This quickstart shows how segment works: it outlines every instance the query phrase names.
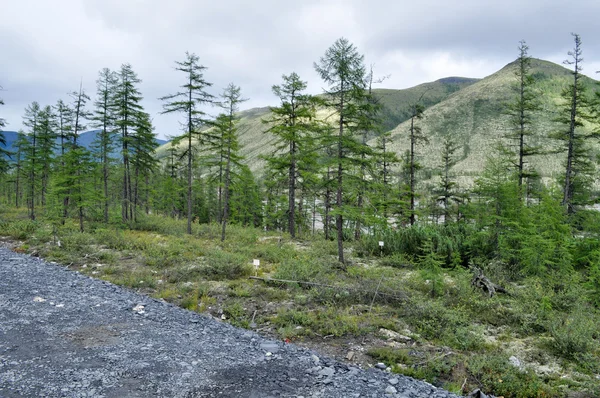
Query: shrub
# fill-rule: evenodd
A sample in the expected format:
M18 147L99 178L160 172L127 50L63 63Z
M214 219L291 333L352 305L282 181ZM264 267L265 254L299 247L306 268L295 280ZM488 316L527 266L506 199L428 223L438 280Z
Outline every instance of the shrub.
M598 331L593 319L590 319L581 309L571 315L561 319L554 320L550 326L550 333L554 340L552 348L557 354L565 358L573 360L577 360L580 355L588 353L595 346L594 334Z
M232 253L216 249L206 252L206 263L202 270L202 271L207 277L217 279L215 280L230 279L234 279L248 276L252 274L253 268L249 259L239 254Z
M274 278L281 279L285 279L304 282L311 281L321 281L325 280L327 275L332 272L332 268L328 263L327 259L316 259L305 255L296 257L284 259L275 272Z

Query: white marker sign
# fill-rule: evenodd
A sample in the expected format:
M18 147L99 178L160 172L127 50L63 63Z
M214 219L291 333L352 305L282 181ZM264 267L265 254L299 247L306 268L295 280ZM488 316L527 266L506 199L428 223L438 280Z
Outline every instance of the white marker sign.
M254 259L253 261L253 265L256 267L258 267L260 264L260 260L258 259Z
M379 246L382 247L384 246L384 241L379 241Z

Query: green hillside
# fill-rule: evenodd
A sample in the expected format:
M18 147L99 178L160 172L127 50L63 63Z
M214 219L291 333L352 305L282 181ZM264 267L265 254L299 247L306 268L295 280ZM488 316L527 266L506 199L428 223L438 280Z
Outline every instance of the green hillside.
M478 81L478 79L455 77L448 77L437 81L423 84L410 88L401 90L389 89L374 89L373 92L383 106L382 117L382 122L388 131L409 118L408 110L409 105L421 99L426 108L439 103L454 93ZM240 112L240 122L239 126L240 136L240 143L242 147L242 154L246 157L246 162L254 172L260 172L264 163L259 156L269 153L273 138L268 134L264 134L265 126L261 121L267 117L269 111L269 107L261 107ZM168 143L157 150L157 156L162 159L167 153L167 148L172 144ZM327 117L327 112L322 112L323 118Z
M435 168L440 162L440 156L443 139L446 135L452 135L463 148L462 159L455 167L455 171L463 177L461 182L468 184L472 182L474 176L479 174L498 140L510 127L504 112L506 102L514 98L513 86L516 81L515 73L515 64L511 63L499 71L457 92L438 104L430 107L425 111L423 119L419 122L423 132L430 140L429 144L418 148L421 163L427 168ZM558 128L554 121L561 99L560 95L563 88L569 84L572 78L570 71L562 66L546 61L534 59L532 63L533 73L537 80L534 88L539 92L542 108L534 119L534 128L538 143L549 149L555 144L546 137L548 133ZM562 157L558 155L545 155L532 159L532 165L545 177L554 176L561 168ZM408 123L404 122L393 129L391 148L399 154L403 153L408 145ZM585 76L583 81L591 90L595 89L595 81Z
M418 148L420 160L425 167L425 173L438 166L443 138L448 134L453 135L462 148L461 160L455 167L455 172L460 175L459 181L464 185L471 184L474 176L479 174L498 140L510 127L504 112L506 102L514 98L513 87L516 81L514 64L510 63L499 71L481 80L456 77L449 77L403 90L383 89L373 90L383 106L383 126L393 126L391 149L401 155L408 147L408 107L418 101L425 106L424 118L419 122L424 134L429 137L429 144ZM534 124L538 142L548 149L555 143L546 138L548 133L557 129L554 119L561 101L560 92L570 83L571 72L562 66L546 61L534 59L532 63L536 83L535 88L540 94L542 108L535 117ZM261 121L268 115L269 107L262 107L240 112L241 119L239 127L242 152L252 171L261 175L264 164L259 155L270 153L273 137L264 133L266 127ZM532 164L546 178L554 176L561 168L562 157L558 155L544 155L532 159ZM158 148L158 157L163 158L167 152L169 143ZM593 91L596 81L584 76L584 83ZM323 119L329 114L323 110Z
M384 128L387 132L410 117L409 109L410 105L419 101L426 109L444 100L454 93L479 81L480 79L457 77L447 77L433 82L421 84L411 88L401 90L387 89L374 89L373 92L380 102L383 107L382 115Z

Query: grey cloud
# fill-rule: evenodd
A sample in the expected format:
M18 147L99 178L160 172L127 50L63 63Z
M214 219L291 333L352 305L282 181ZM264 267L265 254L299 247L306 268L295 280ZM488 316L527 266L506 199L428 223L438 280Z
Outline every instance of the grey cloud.
M575 7L565 0L492 1L470 0L455 2L435 0L406 1L360 0L310 0L293 3L276 0L253 1L233 0L215 2L206 0L64 0L53 2L38 0L22 0L3 6L3 24L0 28L0 50L7 62L0 64L0 83L7 91L0 93L7 104L0 110L10 123L9 128L19 128L23 108L30 102L53 103L78 86L81 78L89 94L94 95L97 72L103 67L118 69L121 63L130 62L143 81L141 87L146 108L152 114L160 136L179 132L177 117L160 115L161 105L157 98L177 90L181 76L173 69L175 61L183 58L185 51L195 52L207 68L206 78L215 84L212 91L216 95L230 82L240 85L250 107L273 104L275 100L269 88L280 81L280 76L295 71L309 83L309 90L315 94L323 86L311 66L338 37L346 36L366 55L368 63L375 63L377 74L393 76L385 84L391 88L402 88L453 74L482 77L497 70L516 57L516 45L523 38L531 45L531 55L560 62L572 46L570 31L576 31L582 35L587 68L593 69L600 45L594 41L600 31L595 20L600 10L600 2L589 0L580 1Z

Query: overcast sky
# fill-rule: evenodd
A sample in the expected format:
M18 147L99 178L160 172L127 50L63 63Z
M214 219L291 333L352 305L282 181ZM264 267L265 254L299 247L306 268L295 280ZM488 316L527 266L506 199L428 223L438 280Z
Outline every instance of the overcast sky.
M182 77L173 69L175 60L182 60L186 51L196 53L207 70L204 77L213 84L212 93L219 94L230 81L239 85L248 101L245 108L274 105L278 102L271 92L271 85L281 82L281 75L295 71L308 83L310 92L317 93L324 87L313 69L313 64L338 37L346 37L363 53L367 64L374 64L376 76L390 75L382 87L401 89L448 76L485 77L516 58L519 39L526 39L532 56L561 63L574 44L570 32L580 33L583 43L584 73L592 77L600 67L600 0L581 0L574 2L563 0L458 0L305 0L301 1L269 0L240 1L236 0L0 0L0 85L4 89L0 94L7 105L0 108L0 115L9 121L6 130L17 130L22 127L21 117L27 104L37 100L41 105L53 104L77 88L81 79L88 94L95 97L97 72L104 67L117 70L122 63L130 63L143 81L140 86L146 110L152 115L157 132L161 137L178 134L180 129L177 117L160 115L161 103L157 98L176 91Z

